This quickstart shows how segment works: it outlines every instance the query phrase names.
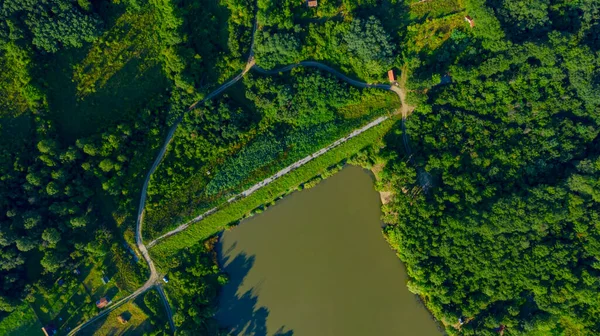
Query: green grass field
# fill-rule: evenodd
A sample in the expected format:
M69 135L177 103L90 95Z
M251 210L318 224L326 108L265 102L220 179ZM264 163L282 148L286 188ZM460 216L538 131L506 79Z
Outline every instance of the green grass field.
M28 304L24 304L0 321L0 335L7 336L39 336L44 334L41 330L42 325L38 320L32 308Z
M148 316L139 306L132 302L128 302L111 312L105 317L83 329L78 335L96 335L100 336L111 335L115 336L122 335L142 335L149 332L153 329ZM129 320L125 323L121 323L118 319L118 316L122 316Z

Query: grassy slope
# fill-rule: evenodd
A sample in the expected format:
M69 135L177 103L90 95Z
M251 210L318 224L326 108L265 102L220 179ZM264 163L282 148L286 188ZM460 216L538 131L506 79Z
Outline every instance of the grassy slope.
M238 220L251 211L263 204L267 203L288 192L300 184L322 173L329 167L351 156L367 146L378 142L394 124L396 120L389 120L367 131L308 163L300 168L293 171L244 199L226 205L216 213L199 222L192 225L184 231L166 240L152 248L150 252L153 258L159 265L169 267L169 257L175 254L180 249L191 246L212 236L224 229L230 224Z
M82 136L88 135L126 118L134 117L133 113L142 108L165 92L168 82L162 70L159 58L159 41L157 31L148 28L154 18L153 13L149 11L138 13L126 13L117 18L113 25L95 42L86 48L64 50L51 57L45 77L48 87L48 99L52 118L57 122L57 126L62 138L68 141L73 141Z
M109 335L115 335L113 336L128 334L137 335L141 335L152 330L149 317L142 309L134 303L128 302L110 313L105 317L94 323L85 329L85 335L96 335L100 336ZM122 314L129 317L129 321L123 324L117 320L118 316Z
M32 308L28 304L24 304L0 321L0 335L11 336L38 336L43 335L41 330L42 326L38 320Z

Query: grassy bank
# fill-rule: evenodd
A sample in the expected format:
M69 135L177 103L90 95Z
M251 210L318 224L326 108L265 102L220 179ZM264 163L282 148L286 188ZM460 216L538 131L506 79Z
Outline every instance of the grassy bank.
M36 317L34 312L28 304L23 304L10 314L0 321L0 335L15 336L26 336L43 335L41 330L42 326Z
M250 74L220 97L185 115L175 134L163 160L149 181L147 201L145 205L144 236L149 242L204 212L224 203L233 196L275 173L281 169L322 148L382 115L390 113L398 108L399 102L396 95L390 92L372 88L358 89L324 72L312 69L298 68L290 74L275 76L265 76Z
M162 267L169 267L168 258L179 250L193 245L210 237L228 226L259 206L269 202L286 193L297 186L324 172L329 167L353 155L363 148L380 140L394 124L397 120L391 119L361 134L299 168L280 178L249 196L233 203L226 205L216 213L197 223L193 224L184 231L163 241L150 250L153 259Z

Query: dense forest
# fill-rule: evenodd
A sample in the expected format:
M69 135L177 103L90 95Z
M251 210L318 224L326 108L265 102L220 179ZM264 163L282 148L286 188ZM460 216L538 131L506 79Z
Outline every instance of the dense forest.
M405 124L413 152L407 154L400 122L385 135L385 148L372 148L352 162L385 162L379 186L395 193L390 203L383 205L386 237L406 265L410 278L408 285L452 335L594 335L600 333L600 0L320 0L314 9L301 0L243 0L5 0L0 3L0 309L0 331L28 316L38 333L42 324L57 324L61 332L84 321L98 312L93 302L102 296L125 297L147 280L148 269L135 247L134 229L142 183L170 127L181 116L181 121L164 159L149 182L144 238L150 239L223 201L293 162L325 146L380 115L398 108L395 95L374 89L358 89L323 71L305 68L268 76L253 69L223 94L188 111L188 107L240 72L246 64L256 18L254 54L257 65L268 70L305 60L320 61L356 79L372 83L386 81L389 68L405 78L409 104L415 108ZM212 319L218 290L227 278L218 268L212 239L177 249L160 267L172 277L165 289L175 313L175 323L182 334L224 334ZM223 215L229 225L326 169L361 149L355 148L332 155L281 182L277 193L263 192L260 203L250 201ZM165 334L168 325L156 292L148 292L135 303L151 327L137 329L149 334ZM369 146L361 141L347 146Z
M466 11L475 22L473 28L452 31L436 51L415 48L410 54L412 99L418 106L407 125L414 153L408 163L398 130L388 138L388 149L381 154L389 159L384 176L396 194L394 202L385 206L386 234L407 266L411 279L408 289L420 295L431 312L444 323L451 334L492 335L502 332L511 335L591 335L600 333L600 263L599 235L600 201L598 195L600 176L600 57L598 41L598 1L487 1L465 0ZM406 36L406 45L417 46L419 26ZM451 79L442 82L443 75Z
M322 1L317 8L306 9L306 2L288 0L284 1L258 0L257 23L262 27L256 36L256 54L257 64L265 68L273 68L279 65L285 65L304 60L311 59L327 63L359 78L370 80L382 80L386 71L393 67L400 67L400 36L395 34L400 24L389 25L382 21L390 18L393 13L399 13L405 5L398 1L384 1L380 3L373 1Z
M248 49L252 22L252 3L248 1L232 1L206 6L186 1L119 1L55 0L33 1L11 0L0 3L0 178L0 320L12 312L32 308L41 323L72 327L97 313L92 301L107 293L115 299L135 290L147 279L147 265L136 256L134 235L135 217L141 184L170 123L192 103L243 66ZM79 295L92 297L81 302L66 302ZM110 284L98 285L102 274L108 275ZM198 25L207 18L215 21L216 25ZM68 311L71 319L62 323L64 314Z

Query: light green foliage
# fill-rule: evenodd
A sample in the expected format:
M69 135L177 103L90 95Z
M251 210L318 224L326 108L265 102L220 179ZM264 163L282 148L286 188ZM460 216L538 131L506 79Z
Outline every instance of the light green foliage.
M0 39L0 68L3 69L0 73L0 117L9 116L17 116L26 111L31 106L35 106L39 98L39 91L30 85L31 78L29 74L29 70L31 65L31 52L19 46L13 42L3 43Z
M46 241L51 245L53 245L59 242L61 238L59 232L54 228L48 228L46 229L45 229L42 235L42 239Z
M28 304L23 304L9 315L0 320L0 334L10 336L39 336L42 326L37 319L34 312Z
M418 19L424 17L433 18L442 17L462 10L464 6L464 0L448 0L426 1L415 0L410 3L410 15Z

